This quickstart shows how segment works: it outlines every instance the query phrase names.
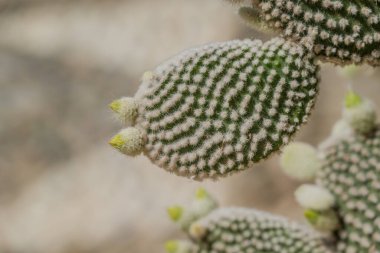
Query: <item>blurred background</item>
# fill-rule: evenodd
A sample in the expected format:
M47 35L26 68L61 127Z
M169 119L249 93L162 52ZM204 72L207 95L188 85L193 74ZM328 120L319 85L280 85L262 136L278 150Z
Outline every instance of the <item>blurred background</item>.
M259 208L302 221L302 215L293 198L293 192L298 184L285 176L279 169L277 155L250 170L217 182L198 183L166 173L154 166L144 157L132 159L121 155L108 146L108 139L122 127L107 108L109 102L122 96L132 96L137 89L142 73L182 50L196 45L239 38L269 38L245 27L228 4L217 0L0 0L0 253L115 253L164 252L162 245L166 240L183 236L166 215L166 207L173 204L183 204L189 202L195 189L202 185L226 206L234 205ZM322 67L323 80L319 100L309 124L303 127L297 139L317 144L327 136L331 127L340 114L346 82L330 64ZM356 82L355 89L376 101L380 98L379 72L364 78Z

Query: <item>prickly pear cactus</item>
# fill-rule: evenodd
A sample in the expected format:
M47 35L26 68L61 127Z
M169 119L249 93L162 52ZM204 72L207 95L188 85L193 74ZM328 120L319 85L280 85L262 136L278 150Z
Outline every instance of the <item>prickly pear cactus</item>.
M314 56L301 46L279 39L274 39L268 42L246 40L212 44L184 52L145 76L141 87L134 99L135 103L125 98L112 103L111 107L120 114L122 119L130 122L133 126L122 131L111 141L111 145L128 155L135 155L142 152L150 158L152 162L171 172L196 179L215 178L248 168L250 164L264 159L284 145L307 119L314 104L318 89L318 68L314 63Z
M320 171L317 175L317 183L329 189L336 199L336 206L345 227L339 230L339 241L338 248L339 252L372 252L377 252L374 250L380 250L380 129L378 128L367 135L357 135L350 139L346 140L327 150L325 161Z
M352 63L361 63L365 62L374 66L380 64L380 4L378 0L349 1L350 0L300 0L296 1L290 0L249 0L245 1L229 1L242 6L239 12L242 17L249 23L254 25L259 24L259 29L262 23L280 32L285 38L300 42L303 40L312 40L313 48L315 53L322 58L328 61L345 64Z
M327 219L336 224L331 215L334 212L342 224L329 227L336 235L338 253L351 253L362 252L375 253L380 252L380 126L376 124L376 120L374 110L369 103L352 92L347 97L344 118L338 122L332 135L315 153L319 152L320 161L314 173L307 173L315 175L317 186L324 188L314 195L304 187L296 192L300 204L307 209L305 214L310 222L318 228L318 220ZM289 167L293 164L294 171L287 174L302 175L311 168L294 160L290 163L284 162L285 167ZM303 157L305 160L305 153L301 151L297 154L290 154L288 149L284 149L284 156ZM334 204L330 201L334 198ZM329 192L331 196L325 192Z
M185 232L188 233L193 242L179 241L171 241L166 244L168 253L228 253L232 252L241 253L257 253L261 252L282 253L329 253L330 251L324 244L324 242L320 235L298 224L288 221L287 219L252 209L238 208L219 208L211 211L203 217L193 222Z

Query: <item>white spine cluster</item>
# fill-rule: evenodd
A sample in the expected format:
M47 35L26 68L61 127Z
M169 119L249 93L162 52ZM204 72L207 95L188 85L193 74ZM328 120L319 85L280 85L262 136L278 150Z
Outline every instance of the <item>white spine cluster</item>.
M275 39L265 43L248 40L217 43L186 51L156 70L146 87L145 93L141 96L141 108L136 124L144 129L147 137L146 154L155 164L177 174L191 177L195 179L214 178L247 168L250 163L259 161L286 144L301 124L305 122L314 104L318 81L317 76L318 68L314 63L313 56L301 47L281 39Z

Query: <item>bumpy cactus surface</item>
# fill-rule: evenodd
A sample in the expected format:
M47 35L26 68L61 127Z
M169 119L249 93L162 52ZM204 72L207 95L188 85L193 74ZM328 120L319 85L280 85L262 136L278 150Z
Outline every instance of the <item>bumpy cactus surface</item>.
M335 126L331 136L322 144L318 150L309 145L301 143L292 143L283 151L282 164L286 173L298 179L308 180L315 178L317 184L305 184L298 188L295 194L296 200L305 210L305 216L312 227L318 231L313 232L283 218L277 217L260 211L241 208L217 208L214 199L205 194L209 198L203 198L202 203L198 200L197 210L203 210L202 215L190 208L186 217L197 217L192 219L174 219L177 215L170 215L190 237L193 241L172 241L166 245L169 253L214 253L247 252L256 253L269 252L273 253L292 252L302 253L315 252L358 253L380 253L380 127L376 122L375 113L368 100L363 99L351 91L346 98L346 107L342 118ZM357 119L367 119L365 124L358 124ZM319 232L323 232L323 238Z
M203 233L199 234L197 239L198 245L198 253L207 253L211 252L220 253L234 252L245 253L253 252L290 253L328 253L329 251L323 243L320 237L315 233L297 224L291 222L283 218L274 216L269 214L254 210L239 208L221 208L210 214L193 225L199 230L204 229Z
M346 64L351 62L356 63L360 63L365 62L372 65L380 65L380 6L379 1L375 0L352 1L346 0L249 0L247 1L229 1L243 6L238 13L249 23L265 25L279 31L285 38L297 41L304 41L311 40L313 45L314 52L320 57L333 62Z
M171 241L166 246L168 253L255 253L262 253L266 252L275 253L329 253L330 251L324 244L324 240L320 235L305 227L280 217L252 209L236 208L219 208L212 211L201 218L193 222L188 230L185 230L193 240L193 243L181 241Z
M341 225L329 227L335 232L337 243L337 253L353 253L360 252L376 253L380 251L380 148L380 126L376 124L374 109L367 102L351 92L347 97L344 119L337 123L337 127L328 141L324 143L318 151L320 157L319 168L315 173L317 186L329 191L334 200L334 205L331 204L330 196L322 191L313 195L302 189L298 189L299 201L302 206L308 209L305 214L311 223L318 228L318 219L328 219L335 223L332 212L339 218ZM292 166L303 175L310 167L306 164L301 164L294 159L284 166ZM304 158L305 153L301 151L297 154L290 154L286 148L284 154ZM311 198L319 204L313 206L309 204ZM357 124L364 119L365 124ZM299 174L294 171L288 174ZM316 199L323 199L323 201L316 201ZM316 210L323 206L322 210Z
M266 158L283 147L307 120L318 92L318 67L315 63L316 59L325 60L339 64L364 63L374 66L380 65L380 1L375 0L226 0L238 6L240 16L255 27L267 27L280 33L282 38L275 38L265 43L250 40L215 43L186 51L144 75L141 86L135 97L116 100L110 105L127 127L111 140L110 144L126 155L135 156L143 153L156 165L178 175L190 177L197 180L222 177L248 168L253 164ZM196 199L190 208L175 206L168 209L169 216L188 234L191 240L167 242L166 248L169 253L374 253L380 253L380 127L376 122L376 115L372 103L351 92L347 96L342 119L336 124L330 137L316 149L310 145L297 143L289 145L283 152L281 164L287 174L299 180L316 180L315 184L303 184L295 193L296 199L305 210L305 218L315 229L326 234L326 238L288 220L258 211L239 208L218 208L215 200L204 191L198 191Z
M164 64L145 76L141 87L135 97L136 104L125 98L112 103L111 107L134 126L124 130L112 140L111 144L127 155L135 155L143 152L157 165L171 172L196 179L215 178L248 168L250 164L262 160L288 142L291 137L306 120L314 104L318 89L317 67L314 63L313 54L301 46L279 39L274 39L265 43L258 40L233 41L208 45L185 52ZM132 137L131 132L135 132L137 137Z
M335 197L338 211L344 225L339 231L339 242L338 246L339 252L370 252L375 249L380 250L380 130L377 129L368 136L362 136L358 135L348 140L343 141L332 148L328 149L324 164L321 170L317 175L317 182L331 191Z

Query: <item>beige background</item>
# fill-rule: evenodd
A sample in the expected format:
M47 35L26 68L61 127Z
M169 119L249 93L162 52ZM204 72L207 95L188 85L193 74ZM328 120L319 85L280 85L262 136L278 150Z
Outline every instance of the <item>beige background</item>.
M133 159L122 156L108 146L106 141L121 127L108 110L106 105L115 98L135 94L142 73L182 50L196 45L239 38L268 38L262 34L249 30L240 22L230 5L218 0L0 0L0 252L11 253L114 253L163 252L163 241L183 236L166 217L165 207L174 203L184 204L190 200L195 189L202 184L220 200L221 204L254 207L284 215L302 221L301 211L294 201L292 193L298 184L285 176L279 169L277 155L250 170L217 182L198 183L171 175L155 167L144 157ZM303 127L297 138L316 144L328 135L329 129L340 113L343 95L348 83L336 73L336 68L329 65L322 68L321 96L309 124ZM354 88L378 102L380 92L379 72L370 77L358 78Z

